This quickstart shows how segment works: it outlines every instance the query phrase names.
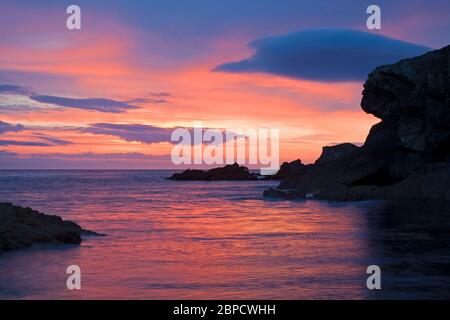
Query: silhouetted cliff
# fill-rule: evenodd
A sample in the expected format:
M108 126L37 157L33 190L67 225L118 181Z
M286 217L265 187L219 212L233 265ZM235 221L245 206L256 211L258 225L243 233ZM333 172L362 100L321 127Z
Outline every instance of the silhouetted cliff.
M310 195L319 199L346 200L381 199L386 198L441 199L450 200L450 46L417 57L403 60L395 64L377 67L369 76L364 86L361 106L364 111L380 119L380 122L372 127L363 146L359 147L348 143L330 147L325 147L321 156L313 165L306 166L301 174L284 178L277 189L265 192L265 196L285 195Z

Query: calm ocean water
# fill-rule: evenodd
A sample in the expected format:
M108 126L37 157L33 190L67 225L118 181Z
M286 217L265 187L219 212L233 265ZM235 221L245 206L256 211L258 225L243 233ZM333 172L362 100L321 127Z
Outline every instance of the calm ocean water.
M400 208L388 210L383 202L363 202L347 203L312 201L270 201L262 199L262 190L278 183L267 181L232 182L179 182L165 180L171 171L0 171L0 201L7 201L75 221L88 229L107 234L107 237L89 237L80 246L39 245L25 250L0 254L0 298L65 299L129 298L136 299L220 299L232 298L253 299L312 299L441 298L450 297L449 211L440 209L435 213ZM372 264L380 265L382 272L382 291L369 291L366 287L366 267ZM82 273L82 290L69 291L66 287L66 267L73 264L80 265Z

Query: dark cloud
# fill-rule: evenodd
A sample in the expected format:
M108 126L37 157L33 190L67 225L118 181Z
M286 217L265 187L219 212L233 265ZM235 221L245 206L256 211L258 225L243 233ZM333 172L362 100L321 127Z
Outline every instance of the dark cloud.
M72 142L53 137L40 133L33 133L31 138L36 140L23 141L21 140L9 140L11 139L0 140L0 146L40 146L44 147L62 145L68 145ZM20 132L28 129L23 126L24 125L18 124L14 125L1 121L0 122L0 134L11 132Z
M165 128L148 125L136 124L122 124L100 123L93 124L86 128L78 128L77 130L84 133L107 135L119 137L123 140L131 142L139 142L148 144L165 142L174 143L179 143L171 141L171 136L174 130L179 129L184 129L188 131L193 141L182 141L190 145L195 142L193 140L194 134L194 128L188 128L177 127L169 128ZM208 130L212 130L224 135L226 130L220 129L203 128L203 131ZM240 135L230 132L238 136Z
M35 94L32 90L28 88L15 85L14 85L2 84L4 85L0 85L0 94L13 94L30 96Z
M101 112L116 113L121 113L131 109L135 109L139 107L123 102L101 98L95 98L79 99L62 97L45 95L35 95L30 97L31 99L42 103L52 104L57 106L75 108L80 109L97 111Z
M1 134L9 132L18 132L24 130L24 126L19 124L15 125L10 124L5 122L0 121L0 134Z
M28 71L22 71L6 69L0 69L0 83L4 83L8 84L15 83L20 83L22 87L28 87L30 88L36 85L39 85L45 83L46 88L52 88L53 91L64 90L69 87L73 87L77 85L77 82L75 78L70 76L59 74L48 73L44 72Z
M254 54L249 58L236 62L226 63L217 67L212 71L239 72L262 72L294 78L324 81L357 81L364 80L371 71L377 66L396 62L401 59L416 56L432 49L379 35L354 30L338 29L317 29L264 38L251 42L250 47L254 50Z
M35 146L44 147L53 146L52 144L44 142L36 141L28 141L8 140L0 140L0 146Z
M127 102L130 103L149 103L158 104L167 103L168 101L164 99L145 98L144 98L136 98L138 99L134 99Z
M151 96L158 97L170 97L171 95L170 93L166 92L156 92L154 93L150 93Z
M80 129L81 131L86 133L107 135L116 136L126 141L132 142L153 143L165 142L170 141L171 134L173 129L169 128L165 128L157 127L149 125L135 124L119 124L101 123L97 123L92 125L87 128Z
M139 168L146 169L172 167L170 160L170 155L148 155L140 153L109 153L105 154L89 153L68 154L54 153L19 154L3 150L0 150L0 168L3 169L135 169Z
M32 137L33 140L9 140L11 139L0 140L0 146L33 146L44 147L57 146L68 145L72 143L72 142L52 137L39 133L34 133Z
M35 101L42 103L51 104L60 107L64 107L96 111L110 113L120 113L125 112L128 110L139 108L140 107L134 105L129 102L119 101L102 98L72 98L48 95L40 95L28 88L14 85L9 85L0 85L0 94L13 94L26 96ZM158 100L154 99L153 103L161 103L165 100ZM135 99L134 102L139 102L139 99Z
M31 106L27 104L5 104L0 102L0 110L2 114L15 114L20 113L34 111L38 111L42 109L36 106Z
M39 133L34 133L34 136L39 139L48 143L52 146L59 145L65 145L72 144L72 142L49 136Z
M102 154L90 152L86 152L84 153L67 154L61 153L36 153L28 155L28 157L31 157L47 159L52 158L56 159L75 160L104 160L106 159L129 160L168 159L169 155L148 155L141 153L136 152L130 153L108 153ZM15 155L15 154L5 151L5 154L10 154Z

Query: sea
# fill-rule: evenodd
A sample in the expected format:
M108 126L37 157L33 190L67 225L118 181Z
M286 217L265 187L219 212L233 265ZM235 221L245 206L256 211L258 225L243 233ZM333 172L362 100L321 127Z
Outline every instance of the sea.
M165 179L174 171L160 170L74 170L32 171L0 171L0 202L9 202L77 222L81 227L107 235L102 237L86 236L81 245L39 244L23 250L0 253L0 299L299 299L435 299L450 298L450 208L444 206L434 211L425 206L405 204L392 206L382 201L332 202L309 199L280 201L262 198L263 190L277 185L278 181L174 181ZM80 268L81 290L67 288L67 268L74 265ZM378 266L380 289L367 284L373 280L370 266Z

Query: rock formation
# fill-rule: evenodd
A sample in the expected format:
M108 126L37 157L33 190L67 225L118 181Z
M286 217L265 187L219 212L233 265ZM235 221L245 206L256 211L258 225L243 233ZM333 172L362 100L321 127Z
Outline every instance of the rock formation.
M291 162L285 162L281 165L279 170L276 174L272 175L265 176L266 179L271 180L282 180L280 179L296 176L301 174L306 166L302 163L300 159L298 159Z
M450 46L417 57L403 60L395 64L377 67L369 76L365 84L361 106L364 111L377 117L382 121L372 127L363 146L359 147L348 143L330 147L324 147L322 155L314 164L306 166L301 174L283 178L277 190L279 196L288 197L293 194L309 194L320 199L344 200L383 199L387 198L418 199L437 199L450 200ZM265 196L275 196L276 192L270 191Z
M81 235L101 235L94 232L82 229L78 224L70 221L63 221L60 217L43 214L30 208L25 208L14 205L10 203L0 203L0 252L5 251L20 249L24 248L36 243L47 243L49 242L71 244L79 244L82 240Z
M190 169L186 170L181 173L176 173L167 179L176 180L200 180L207 181L230 180L255 180L258 178L256 174L251 173L248 168L239 165L236 163L232 165L227 165L223 167L211 169L206 171L202 170L192 170Z

